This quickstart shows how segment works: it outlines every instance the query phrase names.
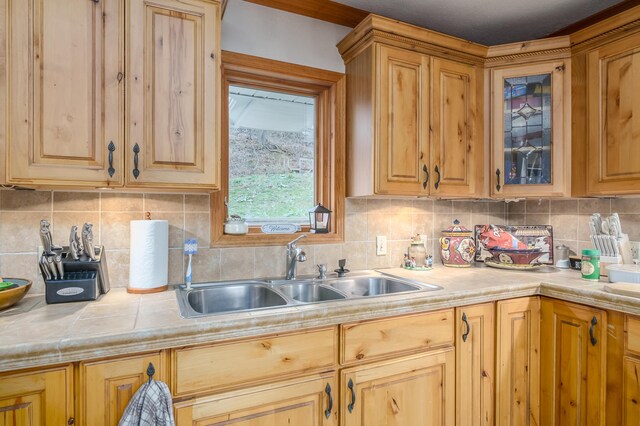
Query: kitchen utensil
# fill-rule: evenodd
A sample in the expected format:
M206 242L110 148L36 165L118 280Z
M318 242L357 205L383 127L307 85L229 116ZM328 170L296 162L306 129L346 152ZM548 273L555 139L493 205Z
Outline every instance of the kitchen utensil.
M11 288L0 292L0 310L7 308L17 303L24 297L31 287L32 283L30 280L15 278L4 278L5 282L7 282L18 285L17 287Z
M442 231L442 237L439 239L442 264L449 267L470 267L474 260L476 249L475 242L473 236L473 232L462 226L456 218L450 227Z
M613 236L614 234L619 239L622 235L621 224L620 219L618 213L613 213L611 217L609 218L610 222L613 226L614 232Z
M46 259L46 255L42 254L39 261L41 271L45 280L51 280L52 278L51 273L49 269L48 263Z
M79 247L79 238L77 234L77 226L73 225L71 228L69 238L69 253L70 257L74 260L78 260L82 251Z
M54 261L58 276L59 276L61 280L64 276L64 269L62 261L62 257L60 253L56 253L54 259Z
M52 248L53 250L52 236L50 230L50 223L46 220L40 220L40 237L44 252L48 255L53 253Z
M86 223L83 225L82 236L82 242L84 253L88 258L92 260L96 260L95 251L93 244L93 240L92 223Z
M595 235L597 235L601 233L602 229L602 219L600 214L599 213L596 213L592 214L591 219L593 221L595 229Z
M190 239L185 242L184 247L184 252L188 257L188 265L185 278L185 282L187 289L191 289L192 277L192 255L197 254L197 239Z
M610 235L610 228L609 224L608 219L604 219L601 226L602 228L602 233L605 235Z
M54 263L54 255L46 255L45 257L46 259L48 268L51 274L52 279L54 280L58 279L58 274L57 269Z

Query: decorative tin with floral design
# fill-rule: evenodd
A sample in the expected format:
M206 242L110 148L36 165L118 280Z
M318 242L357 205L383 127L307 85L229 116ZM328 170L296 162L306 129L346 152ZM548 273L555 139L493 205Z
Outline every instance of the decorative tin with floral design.
M460 223L456 218L452 226L442 231L442 237L439 239L442 264L449 267L470 267L474 259L476 249L472 231L460 225Z

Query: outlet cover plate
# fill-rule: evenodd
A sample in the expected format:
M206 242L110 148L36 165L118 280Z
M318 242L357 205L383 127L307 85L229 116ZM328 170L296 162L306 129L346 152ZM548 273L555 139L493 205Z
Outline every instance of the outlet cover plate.
M376 236L376 255L379 256L383 256L387 254L387 237L385 236Z

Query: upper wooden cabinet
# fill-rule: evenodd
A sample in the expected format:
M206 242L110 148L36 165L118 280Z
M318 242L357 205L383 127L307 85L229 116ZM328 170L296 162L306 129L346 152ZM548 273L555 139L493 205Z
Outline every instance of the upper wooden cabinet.
M487 49L482 46L370 14L350 35L339 43L338 47L346 63L347 85L347 196L390 195L432 195L438 197L468 197L481 196L483 178L482 103L482 59Z
M491 160L489 172L490 192L492 197L499 198L570 196L571 185L571 126L571 63L568 37L498 46L489 49L490 84L491 132Z
M7 19L0 24L0 31L6 31L7 60L6 113L6 144L6 183L30 187L122 187L189 189L218 189L220 176L219 134L220 94L219 51L220 14L218 2L213 0L103 1L73 0L8 0Z
M74 401L73 384L73 372L72 365L55 367L32 372L12 373L0 375L0 425L34 426L57 425L71 425L75 423L73 412Z
M588 149L586 162L587 170L587 195L640 194L640 144L638 140L638 132L640 128L640 99L638 95L640 76L640 32L599 47L587 53L586 57L587 118Z
M9 0L7 21L2 23L7 32L7 168L7 183L28 186L48 185L99 186L120 186L124 181L122 154L124 148L122 107L123 97L123 48L120 18L122 3L117 0L106 0L98 2L83 0Z
M220 128L220 74L219 69L220 11L219 4L203 0L132 0L127 2L127 120L127 157L126 185L132 187L154 187L218 189L220 172Z
M598 309L544 298L541 303L541 406L545 408L541 410L540 424L549 425L605 425L605 383L607 348L606 313Z

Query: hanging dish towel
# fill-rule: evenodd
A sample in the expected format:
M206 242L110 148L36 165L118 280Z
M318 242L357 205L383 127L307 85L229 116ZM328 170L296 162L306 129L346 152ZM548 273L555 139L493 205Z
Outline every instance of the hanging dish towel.
M142 385L134 395L128 405L119 423L119 426L175 426L172 410L172 400L170 392L167 385L163 382L150 379Z

